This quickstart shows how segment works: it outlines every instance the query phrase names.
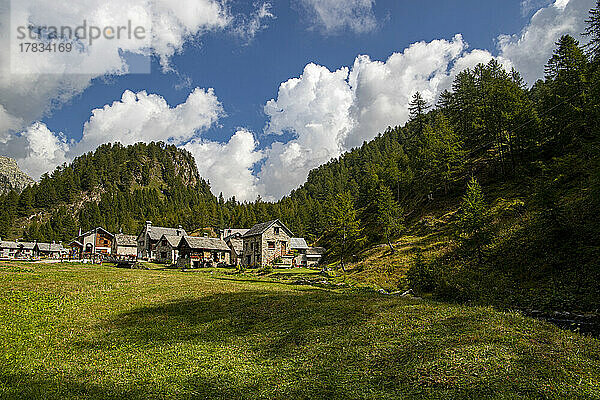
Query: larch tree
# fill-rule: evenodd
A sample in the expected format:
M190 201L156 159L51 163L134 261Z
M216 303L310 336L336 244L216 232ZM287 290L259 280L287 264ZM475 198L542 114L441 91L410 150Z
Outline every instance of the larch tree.
M397 235L403 227L403 211L399 204L394 200L392 191L386 186L381 186L377 193L377 222L392 253L395 251L391 240Z
M344 192L335 196L329 205L328 209L329 229L334 239L334 252L340 259L340 267L345 273L345 259L356 246L360 243L362 232L352 196L349 192Z

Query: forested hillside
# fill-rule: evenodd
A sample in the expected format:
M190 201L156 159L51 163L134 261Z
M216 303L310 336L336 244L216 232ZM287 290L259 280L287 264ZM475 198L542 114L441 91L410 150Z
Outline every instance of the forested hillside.
M562 37L546 67L546 77L528 89L516 70L506 71L495 61L461 72L436 104L429 104L416 92L410 105L411 120L403 127L390 128L370 142L310 172L307 182L281 201L244 203L211 195L209 184L199 177L191 154L160 142L133 146L105 145L44 177L38 184L19 193L12 192L0 197L0 237L20 236L30 240L68 240L74 236L80 225L83 230L99 225L116 232L137 233L145 219L167 226L181 224L190 231L203 226L246 227L271 218L281 218L295 233L329 248L328 260L342 268L361 259L361 251L386 242L392 255L396 239L409 235L434 234L444 245L434 254L423 257L416 249L407 280L398 284L456 299L525 305L541 301L545 307L591 308L600 303L599 277L600 231L598 224L600 201L600 21L598 9L593 9L588 24L589 46L583 47L571 36Z

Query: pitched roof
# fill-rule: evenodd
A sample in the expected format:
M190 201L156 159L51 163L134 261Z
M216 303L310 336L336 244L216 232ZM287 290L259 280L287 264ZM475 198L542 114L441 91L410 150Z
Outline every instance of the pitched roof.
M148 232L147 232L151 240L155 240L156 241L160 240L163 235L172 236L187 236L187 232L182 228L169 228L153 226L150 226Z
M227 228L223 230L224 241L225 240L231 236L235 236L238 235L242 236L247 233L250 229L236 228Z
M293 236L292 232L278 219L254 225L250 230L243 235L243 237L249 237L258 235L262 235L266 231L273 225L278 222L288 234L289 236Z
M308 249L309 247L306 242L304 238L291 238L290 241L290 248L293 249Z
M169 244L173 247L178 247L181 240L182 236L175 236L167 235L163 235L160 240L166 239Z
M0 241L0 248L5 248L16 249L18 248L18 244L17 242L7 241Z
M20 249L21 247L26 250L31 250L35 247L36 243L32 242L17 242L17 245Z
M216 238L200 237L184 236L180 244L185 240L191 249L206 250L231 251L226 243L223 240Z
M115 241L116 245L121 246L127 246L132 247L137 246L137 240L136 236L123 234L116 234L115 237Z
M114 237L114 235L105 229L101 227L97 227L97 228L92 229L78 236L78 238L84 237L89 235L98 231L102 231L108 234L109 235Z
M231 249L235 251L238 255L242 254L243 250L243 239L239 238L231 237L225 241L229 244L227 245L231 244Z
M60 252L64 250L62 244L56 243L36 243L37 247L39 251L50 252Z
M309 256L322 256L325 254L326 250L325 248L321 247L311 247L306 250L306 255Z

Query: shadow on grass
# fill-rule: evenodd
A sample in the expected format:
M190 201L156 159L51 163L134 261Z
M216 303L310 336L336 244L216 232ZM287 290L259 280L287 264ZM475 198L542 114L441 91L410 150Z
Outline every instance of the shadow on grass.
M264 290L218 294L137 308L117 315L96 326L96 331L74 344L80 352L110 357L115 348L131 353L128 358L141 358L135 364L150 374L154 366L166 365L174 371L181 370L186 373L169 375L161 387L136 375L120 386L111 382L124 382L116 375L103 385L85 385L70 377L26 374L3 377L4 387L20 387L26 398L28 393L50 393L45 398L207 398L213 399L296 398L340 399L353 398L503 398L548 398L542 389L548 379L562 380L574 388L564 365L549 356L561 341L548 328L538 333L516 334L512 325L522 330L531 328L531 321L482 309L450 306L370 294L340 294L312 290L283 293ZM162 352L174 348L185 349L176 356L163 357ZM201 364L208 357L210 363Z

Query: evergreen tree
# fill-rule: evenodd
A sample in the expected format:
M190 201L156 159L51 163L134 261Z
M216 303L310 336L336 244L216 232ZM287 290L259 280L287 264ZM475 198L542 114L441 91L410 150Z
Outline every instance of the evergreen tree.
M585 21L587 25L584 35L589 36L590 40L586 47L591 60L595 63L600 63L600 0L597 0L596 7L592 8L590 11L589 19Z
M422 135L425 128L426 120L425 114L430 107L427 103L422 96L420 92L417 91L413 96L412 100L409 104L409 109L410 121L415 123L418 135Z
M349 192L344 192L335 196L334 200L329 205L328 210L329 230L333 238L334 245L333 248L333 253L339 257L341 270L345 271L345 259L356 247L362 240L362 231L360 227L360 222L357 217L357 212L354 206L353 198Z
M377 222L392 253L395 251L391 241L399 233L402 228L402 210L398 203L394 201L393 194L389 188L382 185L378 191L377 206Z
M458 227L459 229L459 237L463 243L475 249L477 253L478 260L481 263L483 259L483 248L488 242L488 234L487 229L489 221L489 216L482 189L477 180L473 176L467 186L466 194L463 196L462 203L459 213Z

